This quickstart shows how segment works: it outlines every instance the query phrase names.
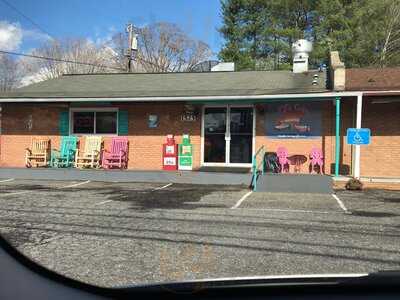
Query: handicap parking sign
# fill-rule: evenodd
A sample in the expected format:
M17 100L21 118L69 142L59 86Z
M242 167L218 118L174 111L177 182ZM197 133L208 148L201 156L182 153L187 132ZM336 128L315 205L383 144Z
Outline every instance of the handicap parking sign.
M359 128L361 129L353 128L348 128L347 131L347 143L351 145L366 145L370 144L370 129L366 128Z

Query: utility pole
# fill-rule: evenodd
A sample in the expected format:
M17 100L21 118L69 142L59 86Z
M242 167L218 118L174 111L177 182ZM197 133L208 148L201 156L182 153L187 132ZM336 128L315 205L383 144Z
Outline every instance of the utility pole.
M129 23L126 28L126 32L128 33L128 46L125 56L126 54L127 60L127 71L128 73L132 72L132 61L137 52L137 35L134 30L134 27L132 23Z

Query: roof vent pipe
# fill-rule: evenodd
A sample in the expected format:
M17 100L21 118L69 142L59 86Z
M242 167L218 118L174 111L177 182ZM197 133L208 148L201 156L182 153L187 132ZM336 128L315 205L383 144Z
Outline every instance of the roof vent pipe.
M312 51L312 43L304 39L301 39L296 41L296 42L292 44L293 62L293 73L299 73L308 72L308 65L309 55Z

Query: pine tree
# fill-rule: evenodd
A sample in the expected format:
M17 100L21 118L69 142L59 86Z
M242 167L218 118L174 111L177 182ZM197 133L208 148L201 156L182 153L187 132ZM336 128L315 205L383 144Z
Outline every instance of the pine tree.
M292 55L291 46L294 41L300 38L305 38L313 42L314 48L310 60L312 64L317 65L326 61L331 50L338 50L347 67L380 66L391 66L400 65L400 1L395 0L230 0L221 0L223 24L220 30L226 42L220 52L219 56L222 60L235 62L238 70L249 69L263 69L268 70L287 69L291 67Z
M250 52L245 42L243 24L243 19L246 7L245 4L247 0L232 0L228 1L222 1L221 4L222 8L223 26L219 29L226 41L226 44L219 54L220 59L227 61L234 61L238 70L251 68L252 62Z

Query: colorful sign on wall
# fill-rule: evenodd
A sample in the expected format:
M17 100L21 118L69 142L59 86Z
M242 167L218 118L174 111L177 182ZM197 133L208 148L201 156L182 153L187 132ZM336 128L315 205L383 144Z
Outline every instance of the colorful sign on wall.
M154 115L152 114L148 116L148 127L151 128L157 128L158 126L159 120L158 115Z
M265 134L270 138L291 138L295 139L314 138L320 137L322 132L321 117L321 102L273 102L265 105Z

